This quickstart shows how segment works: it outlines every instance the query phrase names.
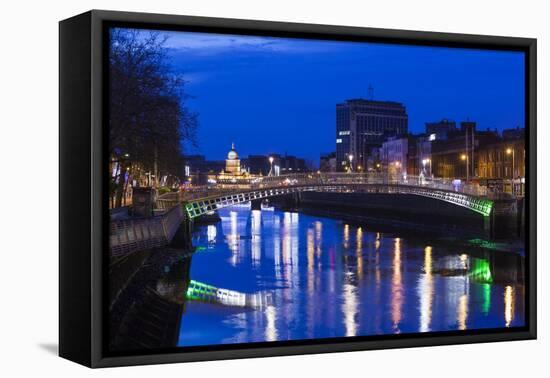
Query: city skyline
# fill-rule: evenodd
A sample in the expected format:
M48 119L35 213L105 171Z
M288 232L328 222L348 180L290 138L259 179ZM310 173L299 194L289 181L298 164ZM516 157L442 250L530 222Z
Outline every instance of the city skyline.
M526 310L526 246L529 173L524 128L516 129L523 116L523 66L517 53L251 37L223 36L169 32L166 39L160 34L118 29L110 32L108 113L109 163L104 172L108 179L109 250L107 339L109 350L120 353L190 347L392 335L503 329L528 325ZM200 146L186 151L184 143Z
M524 53L450 48L390 45L383 44L295 39L179 32L166 32L166 43L173 69L183 75L186 81L187 105L199 114L198 149L185 146L186 154L204 154L207 159L218 159L226 151L228 142L235 141L242 156L259 154L286 153L317 162L320 153L335 151L336 105L352 98L371 98L369 87L374 87L374 100L400 102L405 106L409 117L409 132L415 134L423 132L425 123L447 118L457 121L471 120L477 122L479 129L495 128L499 130L524 126ZM313 144L307 136L313 133L317 136ZM263 140L258 144L258 136Z

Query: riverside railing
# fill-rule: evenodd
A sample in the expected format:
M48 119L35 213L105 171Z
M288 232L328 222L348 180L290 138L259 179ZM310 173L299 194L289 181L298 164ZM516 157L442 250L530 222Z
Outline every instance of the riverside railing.
M134 252L146 249L162 247L168 245L172 240L181 223L185 220L186 214L182 206L178 203L162 214L151 217L121 219L110 221L110 253L111 257L121 257Z

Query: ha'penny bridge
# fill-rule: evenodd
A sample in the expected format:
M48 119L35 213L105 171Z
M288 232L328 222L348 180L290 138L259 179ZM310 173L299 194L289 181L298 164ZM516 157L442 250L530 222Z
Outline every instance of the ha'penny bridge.
M489 198L486 188L471 184L457 184L452 181L427 178L420 176L409 176L397 178L385 174L357 173L300 173L287 175L244 178L238 177L221 180L209 185L197 186L178 192L164 194L157 199L158 214L154 217L133 219L111 220L110 242L112 256L122 256L138 250L160 247L170 244L183 222L189 229L193 220L222 208L246 202L255 202L274 197L296 195L307 192L342 193L375 193L400 196L406 195L433 199L467 209L488 218L493 210L494 202Z
M399 179L392 179L385 175L376 175L360 173L303 173L291 175L218 181L215 186L198 188L184 193L181 197L176 193L172 194L172 200L178 198L185 206L188 216L192 219L221 208L245 202L279 196L303 192L377 193L403 195L403 194L427 197L461 206L488 217L491 212L493 202L487 198L487 191L476 185L455 185L449 181L429 179L417 176L409 176Z

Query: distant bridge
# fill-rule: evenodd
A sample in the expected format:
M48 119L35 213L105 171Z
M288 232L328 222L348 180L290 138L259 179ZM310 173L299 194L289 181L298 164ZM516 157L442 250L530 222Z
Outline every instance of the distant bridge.
M486 189L477 185L463 184L456 185L452 182L439 179L432 179L416 176L408 176L397 179L391 178L386 175L359 173L301 173L281 176L271 176L251 178L227 179L208 186L198 187L179 193L173 193L160 199L160 202L167 201L166 206L173 205L174 201L185 203L185 207L188 217L192 219L225 207L248 201L303 192L377 193L412 195L427 197L446 202L469 209L486 217L490 215L494 202L487 198Z

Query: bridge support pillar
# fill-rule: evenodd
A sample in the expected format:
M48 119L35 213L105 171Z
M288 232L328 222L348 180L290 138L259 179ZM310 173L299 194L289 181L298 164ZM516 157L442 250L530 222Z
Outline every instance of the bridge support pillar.
M521 235L519 224L520 224L521 214L518 210L519 201L514 199L515 200L498 200L494 202L492 211L489 217L490 221L490 235L492 239L499 239L514 238Z
M193 220L186 217L181 223L172 240L171 244L173 247L186 249L191 250L192 248L192 238L193 224Z
M262 199L254 199L256 200L251 200L251 210L261 210Z

